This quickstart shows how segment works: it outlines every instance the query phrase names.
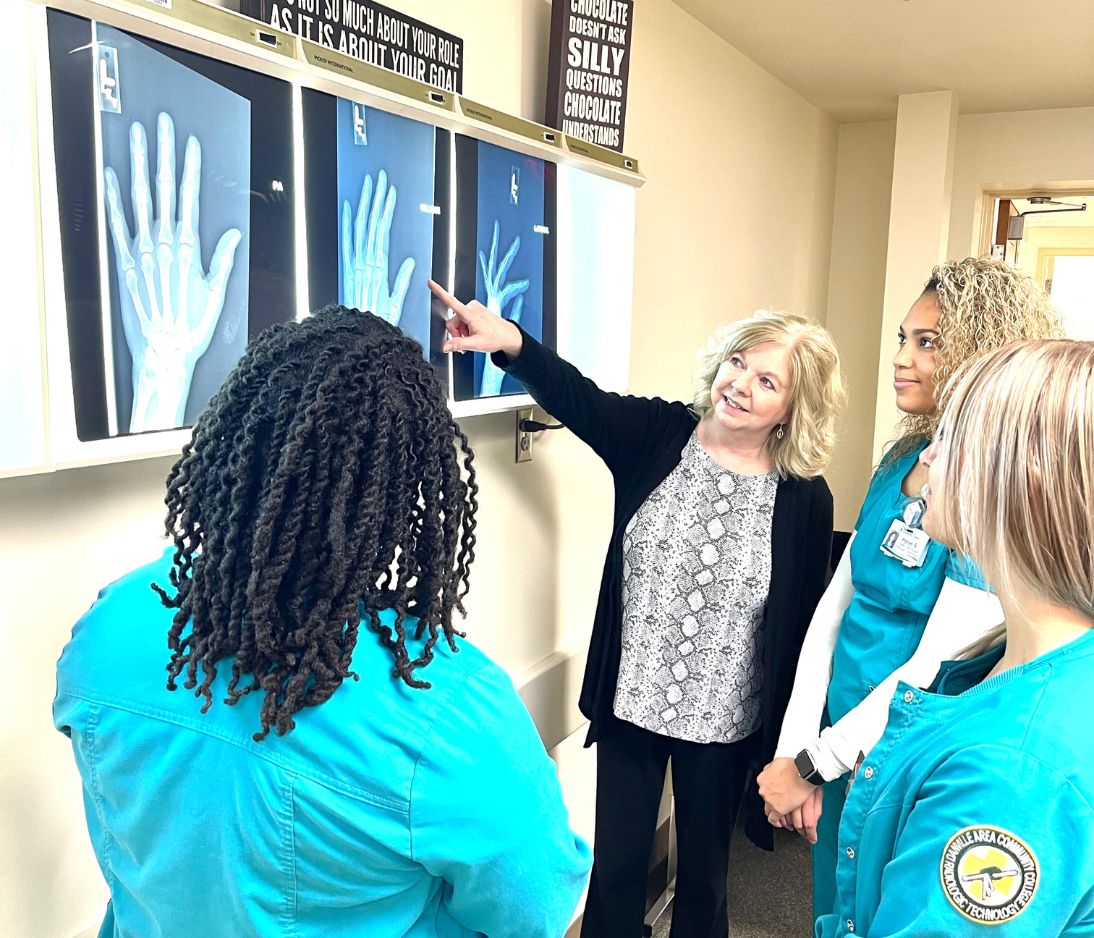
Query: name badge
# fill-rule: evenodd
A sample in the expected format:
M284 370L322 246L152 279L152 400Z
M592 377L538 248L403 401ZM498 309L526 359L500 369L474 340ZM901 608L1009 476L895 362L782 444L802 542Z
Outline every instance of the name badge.
M917 568L921 566L925 558L930 542L929 536L921 530L910 526L900 519L896 519L892 523L881 544L880 548L883 553L900 561L906 568Z

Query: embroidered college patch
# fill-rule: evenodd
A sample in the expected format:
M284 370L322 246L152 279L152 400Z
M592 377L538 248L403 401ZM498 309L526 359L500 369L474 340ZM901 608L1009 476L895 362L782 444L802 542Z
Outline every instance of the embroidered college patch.
M1000 924L1016 917L1027 907L1034 897L1039 879L1039 866L1034 855L1025 843L1007 831L992 826L972 826L961 830L948 841L943 852L940 870L942 885L948 899L958 912L973 921L989 925Z

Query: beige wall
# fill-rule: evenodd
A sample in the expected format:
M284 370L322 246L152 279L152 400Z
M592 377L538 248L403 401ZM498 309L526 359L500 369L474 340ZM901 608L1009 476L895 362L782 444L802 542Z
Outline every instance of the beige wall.
M673 5L663 0L640 0L637 8L626 147L638 156L648 181L638 197L632 385L637 392L687 397L694 353L717 324L743 317L762 305L825 317L837 129L835 123Z
M888 235L884 298L879 349L872 458L876 464L895 435L901 414L896 406L889 361L892 355L892 335L896 334L909 307L921 290L928 271L945 259L958 117L957 98L951 91L901 95L898 101Z
M639 157L650 182L638 194L632 386L640 392L677 396L689 393L693 351L718 323L769 304L825 316L837 135L835 124L666 0L642 0L637 4L627 149ZM0 481L0 626L5 652L0 658L0 741L5 758L0 790L4 835L0 852L0 934L34 938L68 938L96 921L106 895L85 834L77 777L66 741L52 730L50 718L54 663L72 624L104 583L161 549L162 483L170 461L155 460ZM573 706L610 523L611 485L605 469L565 431L536 442L534 462L517 467L512 460L513 416L499 415L464 421L477 453L482 490L478 548L469 601L468 634L515 675L559 764L575 824L591 833L592 759L579 751L580 721ZM550 6L546 0L400 0L398 7L465 38L467 96L537 119L541 119Z
M839 445L827 476L834 495L836 529L851 531L869 481L872 458L879 349L884 341L881 332L896 127L895 121L844 124L840 127L826 322L837 343L849 392L848 404L839 428Z

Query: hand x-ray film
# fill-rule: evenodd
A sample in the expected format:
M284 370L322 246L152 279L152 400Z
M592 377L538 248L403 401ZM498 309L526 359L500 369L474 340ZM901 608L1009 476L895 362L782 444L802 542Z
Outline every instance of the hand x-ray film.
M291 94L288 84L51 9L49 27L58 182L77 434L82 440L190 426L242 354L249 339L267 325L294 316Z
M528 334L554 348L556 332L555 165L498 146L458 135L456 139L457 192L455 296L473 297L498 314L519 324ZM523 393L523 385L495 367L485 354L456 355L453 364L453 397L459 401Z
M379 315L422 344L425 357L431 357L431 335L443 330L443 324L431 322L429 278L444 278L448 252L449 133L433 126L344 99L305 89L303 97L305 138L308 142L307 167L307 204L310 304L313 309L335 302Z

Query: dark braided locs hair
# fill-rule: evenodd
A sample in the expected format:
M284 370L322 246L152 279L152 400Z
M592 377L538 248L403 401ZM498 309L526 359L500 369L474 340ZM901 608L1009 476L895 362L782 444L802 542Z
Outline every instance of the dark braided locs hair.
M185 669L185 687L205 698L202 713L209 709L219 661L234 656L225 704L233 705L252 691L263 692L259 741L273 728L280 736L293 729L295 712L325 702L347 677L359 678L349 667L362 619L394 657L394 675L415 689L431 686L414 673L429 664L440 636L456 651L453 609L462 613L474 551L477 487L469 442L449 413L441 384L417 343L374 315L329 306L305 320L275 325L256 338L201 416L168 477L166 531L176 544L169 578L173 593L153 584L166 607L177 609L168 635L170 691ZM413 659L407 647L408 628L421 645ZM382 624L378 612L395 610L393 627Z

